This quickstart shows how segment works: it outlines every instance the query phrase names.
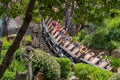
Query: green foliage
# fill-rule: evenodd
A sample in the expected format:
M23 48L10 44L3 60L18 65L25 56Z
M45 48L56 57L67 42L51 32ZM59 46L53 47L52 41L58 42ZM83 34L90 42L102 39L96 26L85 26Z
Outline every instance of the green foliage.
M88 34L88 30L86 29L81 30L80 33L79 31L77 35L73 37L73 40L80 42L84 39L85 35Z
M7 51L8 50L2 50L1 53L2 54L1 57L3 58L5 55Z
M111 45L109 41L106 36L108 35L108 30L101 27L100 27L96 29L95 32L89 35L88 33L87 37L86 35L84 41L82 42L88 45L96 48L109 49L110 49Z
M78 39L81 39L83 44L88 45L86 46L91 46L96 48L105 49L117 49L115 48L119 49L120 47L120 17L116 17L112 19L107 19L103 21L103 25L102 23L101 26L97 28L94 32L90 33L86 33L86 35L81 31L82 32L78 33L77 37L77 41L81 41ZM82 36L81 35L81 34L85 36L84 37Z
M15 18L17 16L24 15L27 8L27 6L29 2L29 0L21 0L23 1L12 3L11 1L10 7L8 11L10 15L10 17Z
M57 58L57 62L60 64L61 72L61 78L62 78L66 79L70 73L71 69L71 61L67 58Z
M104 0L76 0L79 7L80 8L75 8L75 13L77 17L74 18L77 24L78 23L83 23L81 24L92 22L101 24L101 23L105 18L114 17L119 15L119 7L120 1L118 0L114 1L116 0L108 0L110 1Z
M25 37L25 41L29 43L33 42L32 41L32 37L30 35L26 35Z
M25 63L21 63L21 62L16 60L15 62L14 60L6 71L3 77L2 76L2 80L15 80L16 72L16 71L21 72L23 72L26 68L26 64Z
M109 79L112 80L120 80L120 74L116 74L114 75Z
M17 71L22 72L26 69L26 64L27 63L16 60L13 60L13 61L9 67L8 70L13 72Z
M6 71L3 77L2 76L2 80L15 80L15 77L16 73L15 72L11 72L7 70Z
M8 39L4 37L2 39L3 44L2 45L2 50L8 50L8 48L12 45L13 41L9 40L11 41L6 40Z
M32 62L32 67L34 75L38 72L41 72L45 74L45 80L59 80L60 78L60 66L57 62L55 58L44 52L43 51L35 50L35 56Z
M118 67L120 67L120 58L117 58L109 57L110 61L111 59L111 64L114 68L115 69L116 69L117 71Z
M15 54L12 60L13 61L10 66L9 66L2 79L3 80L15 80L16 71L22 72L23 71L26 69L26 63L22 63L18 60L21 60L19 59L20 55L20 47L17 51L16 50L17 58ZM12 45L13 41L9 40L11 41L6 40L8 39L4 37L2 39L3 43L2 48L0 60L0 65L2 62L3 58L4 58L9 47Z
M33 17L32 21L36 23L40 23L42 21L40 17Z
M85 64L75 64L74 66L74 70L75 74L79 79L80 80L108 80L113 74L114 73L101 69L91 65Z
M40 13L43 18L46 18L47 16L52 17L55 19L63 19L63 15L64 9L62 8L63 6L63 4L65 0L50 0L44 1L46 0L39 0L41 1L37 0L39 1L39 7ZM58 12L56 12L51 8L54 7L58 8Z
M39 7L39 1L36 1L35 5L32 16L33 16L32 21L36 23L40 23L42 20L41 19Z

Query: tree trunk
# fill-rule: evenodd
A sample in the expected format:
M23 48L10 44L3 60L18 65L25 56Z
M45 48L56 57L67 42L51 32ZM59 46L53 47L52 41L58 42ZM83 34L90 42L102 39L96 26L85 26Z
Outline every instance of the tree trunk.
M64 17L65 29L67 29L67 25L68 15L67 13L69 8L68 3L66 0L65 5Z
M3 45L2 40L0 40L0 59L1 57L2 53L1 55L2 47L2 43Z
M74 13L74 2L75 1L71 2L68 0L65 2L65 27L69 35L74 36L76 31L75 32L76 28L75 24L73 24L72 20ZM72 4L72 5L71 6L71 4Z
M6 36L8 35L7 26L7 15L6 17L7 13L3 18L3 34L1 35ZM6 2L3 2L3 6L5 10L6 9L7 12L8 8L8 2L4 1Z
M0 79L1 79L4 73L11 63L12 61L13 56L15 52L19 47L21 41L24 35L25 34L29 24L32 18L32 13L35 3L36 0L30 0L29 5L28 3L28 8L26 12L23 24L20 29L18 33L16 38L13 43L8 50L3 60L1 65L0 66Z

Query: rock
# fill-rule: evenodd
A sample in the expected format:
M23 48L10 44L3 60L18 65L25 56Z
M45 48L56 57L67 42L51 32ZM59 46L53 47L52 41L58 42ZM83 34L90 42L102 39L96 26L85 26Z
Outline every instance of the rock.
M111 53L114 58L120 58L120 49L116 49L111 52Z
M43 73L38 72L35 78L35 80L45 80L45 74Z
M14 40L16 38L17 34L10 34L12 35L8 35L7 38L8 42L10 40Z

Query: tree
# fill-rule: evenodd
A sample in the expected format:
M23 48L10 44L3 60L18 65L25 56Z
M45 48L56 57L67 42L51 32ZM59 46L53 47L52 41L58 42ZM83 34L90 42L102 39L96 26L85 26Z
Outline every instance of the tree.
M7 25L8 19L7 20L8 16L8 15L7 11L9 7L8 6L9 0L1 0L0 3L1 3L0 7L4 9L1 9L1 11L3 15L2 18L3 16L3 36L7 36L7 32L8 34L7 29Z
M96 23L94 22L101 23L101 20L102 22L105 18L110 17L112 16L110 15L114 15L118 13L114 12L117 8L118 11L120 7L120 1L118 0L76 0L77 2L77 8L75 10L76 17L73 18L75 18L75 22L83 24L92 22Z
M30 2L29 2L27 10L25 16L23 23L23 24L20 29L18 33L16 38L13 43L8 50L3 60L1 65L0 66L0 72L1 70L0 74L0 78L3 78L1 77L5 74L4 73L12 61L13 56L15 52L19 47L21 41L25 33L32 18L32 13L35 3L36 0L30 0Z
M75 29L73 29L75 25L72 21L73 16L74 16L75 2L76 1L70 0L66 0L65 3L65 11L64 18L65 22L63 23L65 23L65 27L67 30L67 32L70 33L68 34L72 36L75 35ZM72 32L74 33L71 33Z
M22 15L25 14L26 8L27 10L27 5L29 1L30 0L23 0L25 1L21 0L1 0L0 3L1 3L0 8L0 16L2 17L3 23L3 30L2 34L3 32L2 36L7 36L8 34L8 30L7 26L8 28L9 18L15 18L16 16L20 16L22 13Z

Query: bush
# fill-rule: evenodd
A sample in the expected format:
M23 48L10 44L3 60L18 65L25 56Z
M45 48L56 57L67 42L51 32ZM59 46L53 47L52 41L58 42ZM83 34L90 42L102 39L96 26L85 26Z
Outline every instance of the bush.
M116 71L120 66L120 58L116 58L110 57L108 58L112 61L110 61L111 64L114 68Z
M108 80L110 78L113 73L102 69L96 67L91 65L85 64L75 64L74 69L75 74L79 79L80 80Z
M7 51L8 50L2 50L1 52L0 63L1 65L3 58L4 58Z
M33 75L34 74L35 75L39 72L40 72L44 73L45 77L45 80L59 80L60 78L60 66L57 62L55 58L44 52L43 51L35 50L35 56L32 62Z
M57 62L60 64L61 72L61 78L67 78L70 73L71 69L71 63L70 59L66 58L57 58Z
M8 39L4 37L2 39L3 44L2 45L2 50L8 50L8 48L12 45L13 41L9 40L11 41L6 40Z
M27 67L25 62L21 62L17 60L14 60L9 67L8 70L13 72L16 71L20 72L24 72L26 68Z
M90 33L83 33L84 30L78 33L76 37L75 35L75 39L78 41L82 41L82 43L88 46L90 46L101 49L110 49L108 50L116 49L120 49L120 16L118 17L117 17L110 19L105 19L101 25L102 26L98 26L96 30L95 28L95 31Z
M11 72L8 70L7 70L2 78L2 80L15 80L15 78L16 72Z
M7 50L2 50L1 53L2 57L1 55L2 59L6 54Z
M25 71L26 67L26 64L24 63L20 64L22 63L16 60L15 62L13 61L6 71L3 77L2 76L2 80L15 80L16 75L16 71L21 72Z
M80 33L79 31L77 35L73 37L73 40L76 41L81 42L84 38L87 33L88 35L88 30L86 29L81 30Z
M20 48L16 51L17 57L16 57L16 55L14 55L14 58L12 59L13 60L12 62L8 68L3 77L2 80L15 80L16 71L19 71L20 72L24 71L26 69L26 63L23 63L21 64L21 62L19 61L19 57L20 57L19 55L21 54L18 53L20 52ZM3 37L2 40L3 42L1 54L2 53L1 58L0 58L0 65L2 63L2 61L6 54L6 53L8 49L12 45L12 41L11 40L10 41L7 40L7 38ZM17 58L15 59L15 58ZM19 56L19 57L18 57Z
M25 37L25 41L29 43L33 42L32 41L32 37L30 35L26 35Z

